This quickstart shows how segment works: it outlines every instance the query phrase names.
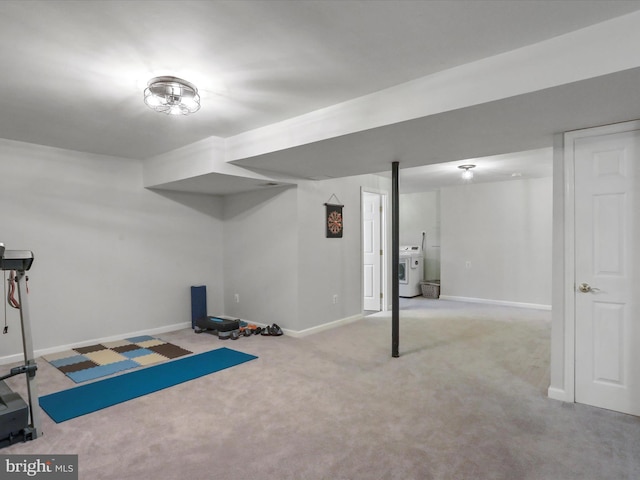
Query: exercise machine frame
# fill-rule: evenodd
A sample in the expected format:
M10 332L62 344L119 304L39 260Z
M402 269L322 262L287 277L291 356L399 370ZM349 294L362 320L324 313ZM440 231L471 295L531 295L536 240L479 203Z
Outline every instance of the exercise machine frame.
M23 420L16 418L16 413L10 409L4 412L0 412L0 426L6 423L14 422L21 422L19 431L9 433L7 438L0 438L0 448L20 441L24 442L35 439L42 434L41 429L41 416L39 408L35 403L38 397L35 377L37 368L34 356L29 310L26 292L26 273L31 267L34 257L32 251L20 250L5 250L4 244L0 243L0 271L15 271L18 297L23 348L24 364L11 369L9 374L0 377L0 381L5 397L12 397L14 404L21 400L18 395L13 393L9 387L5 384L4 380L17 375L25 374L28 398L28 417Z

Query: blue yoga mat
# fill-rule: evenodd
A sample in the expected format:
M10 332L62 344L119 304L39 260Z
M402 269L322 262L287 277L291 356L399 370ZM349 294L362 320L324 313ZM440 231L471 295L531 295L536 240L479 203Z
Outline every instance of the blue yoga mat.
M222 348L178 359L154 366L98 381L85 385L40 397L39 402L40 406L54 421L58 423L151 393L258 358L258 357L226 348Z

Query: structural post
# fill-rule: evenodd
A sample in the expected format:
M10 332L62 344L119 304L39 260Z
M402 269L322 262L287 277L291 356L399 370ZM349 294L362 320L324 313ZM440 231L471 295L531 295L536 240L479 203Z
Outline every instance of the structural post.
M399 183L398 179L399 167L399 162L395 161L392 164L392 220L392 285L392 357L399 357L399 256Z

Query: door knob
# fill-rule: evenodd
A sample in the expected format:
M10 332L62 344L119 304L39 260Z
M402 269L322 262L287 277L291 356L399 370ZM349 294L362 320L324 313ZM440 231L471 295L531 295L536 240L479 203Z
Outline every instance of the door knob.
M585 293L587 293L593 290L591 286L589 284L585 283L581 283L578 288L579 288L580 292Z

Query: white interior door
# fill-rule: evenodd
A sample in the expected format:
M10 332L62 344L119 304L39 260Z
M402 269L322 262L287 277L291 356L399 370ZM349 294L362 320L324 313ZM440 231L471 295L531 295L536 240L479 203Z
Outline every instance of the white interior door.
M382 256L381 247L381 195L367 192L363 192L362 196L363 214L362 212L363 224L363 258L364 310L375 311L381 311L381 296L382 291L381 282L381 260Z
M640 259L640 130L576 139L574 146L575 196L575 398L577 402L635 415L640 415Z

